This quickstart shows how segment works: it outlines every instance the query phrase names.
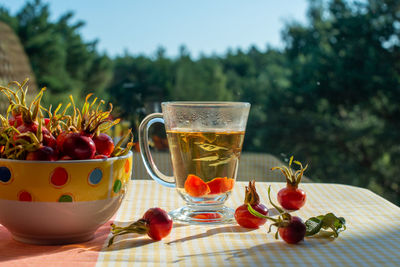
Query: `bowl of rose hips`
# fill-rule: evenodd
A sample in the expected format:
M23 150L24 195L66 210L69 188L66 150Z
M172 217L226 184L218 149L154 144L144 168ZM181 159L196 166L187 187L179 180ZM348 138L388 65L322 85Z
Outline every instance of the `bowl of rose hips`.
M112 105L103 111L104 102L88 94L81 107L77 107L72 97L64 108L60 103L54 110L50 105L47 109L40 104L44 92L44 88L28 103L26 95L26 80L22 84L14 82L5 87L0 87L0 91L10 100L6 115L0 115L0 223L9 230L15 240L27 243L47 245L83 242L92 239L96 230L110 219L118 209L126 192L127 185L132 173L132 134L130 129L116 144L107 132L120 121L111 117Z

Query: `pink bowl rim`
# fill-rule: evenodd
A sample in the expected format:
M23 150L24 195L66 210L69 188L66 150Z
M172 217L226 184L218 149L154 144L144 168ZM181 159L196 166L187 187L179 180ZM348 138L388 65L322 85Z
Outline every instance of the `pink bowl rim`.
M40 161L24 160L20 160L8 159L0 158L0 162L7 162L14 163L12 162L19 163L40 164L65 164L63 163L70 164L91 163L102 162L120 160L118 159L123 159L131 157L133 153L132 151L129 151L127 155L120 156L118 157L114 157L103 159L97 159L77 160L68 160L48 161Z

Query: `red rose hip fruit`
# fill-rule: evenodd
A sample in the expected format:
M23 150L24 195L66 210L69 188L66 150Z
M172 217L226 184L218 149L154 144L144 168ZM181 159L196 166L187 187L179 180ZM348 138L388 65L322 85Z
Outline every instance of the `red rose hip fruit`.
M96 151L96 147L94 142L93 141L90 137L84 136L78 133L70 133L64 138L62 149L65 155L69 156L74 159L80 160L87 159L92 159L94 156Z
M96 146L96 153L99 154L103 155L110 156L114 149L114 143L111 137L104 133L100 133L99 135L94 137L93 140Z

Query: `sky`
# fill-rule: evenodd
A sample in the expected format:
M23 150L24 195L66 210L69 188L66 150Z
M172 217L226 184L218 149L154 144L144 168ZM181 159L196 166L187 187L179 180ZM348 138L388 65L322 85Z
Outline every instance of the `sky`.
M262 51L269 45L278 48L282 47L281 32L285 24L295 21L305 24L308 0L254 0L250 1L240 0L135 0L41 0L49 4L52 20L56 20L61 15L68 11L72 11L76 14L73 19L85 21L85 26L80 30L83 37L86 41L98 40L98 50L112 56L122 55L125 51L134 55L143 54L152 56L160 45L165 48L168 56L177 56L180 45L185 45L193 57L197 57L201 54L207 55L216 54L220 55L225 53L229 48L234 50L240 48L245 51L253 44ZM14 16L24 5L26 0L0 0L0 6L7 8Z

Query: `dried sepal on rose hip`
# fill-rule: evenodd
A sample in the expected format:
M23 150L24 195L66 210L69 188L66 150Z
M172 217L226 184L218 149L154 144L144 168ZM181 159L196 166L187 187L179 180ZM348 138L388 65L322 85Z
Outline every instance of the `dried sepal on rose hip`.
M140 234L147 234L152 240L158 241L169 235L172 229L173 223L172 219L166 211L160 208L151 208L145 212L142 218L126 227L121 227L111 224L111 231L113 235L108 242L108 246L112 245L116 237L121 235L133 233Z
M57 156L57 152L50 146L45 143L44 144L45 137L46 138L42 131L42 124L43 120L39 120L39 124L36 135L31 134L33 133L28 133L30 136L32 141L24 147L27 152L26 159L27 160L52 161L56 161L58 159Z
M247 204L249 205L255 210L265 216L268 214L268 210L266 206L260 203L260 199L255 186L255 180L251 180L253 181L249 181L249 185L245 187L245 196L244 203L235 210L234 216L236 220L239 225L246 228L255 229L264 224L267 220L266 218L262 218L252 215L248 210Z
M8 97L10 103L7 112L6 118L1 116L1 150L1 157L9 159L46 160L52 161L57 159L54 149L55 143L55 139L49 130L45 127L40 104L45 88L44 88L34 97L29 106L26 101L27 88L26 84L28 80L26 80L21 84L14 82L10 83L9 86L13 85L17 87L15 91L9 88L4 87L0 87L1 92Z
M110 117L112 109L112 103L108 111L103 111L101 107L105 102L103 100L97 101L97 98L91 99L92 94L88 94L81 109L76 107L73 97L70 95L70 99L73 110L73 114L69 116L66 116L66 123L64 126L64 130L58 138L59 146L62 153L74 159L91 159L98 155L111 156L114 150L114 146L113 139L103 132L106 131L119 122L119 119L113 120Z
M303 165L298 161L294 161L292 155L291 157L288 166L274 167L270 170L280 169L284 176L285 176L287 185L279 191L277 197L278 201L283 208L289 210L297 210L301 208L305 204L306 200L306 195L305 191L297 187L301 181L303 175L308 166L308 163L303 169ZM291 168L292 163L299 165L300 169L294 172Z
M114 148L110 156L111 157L116 157L120 156L127 155L132 148L134 144L133 140L133 136L132 131L130 128L128 131L119 141L114 147ZM125 148L122 148L122 146L125 142L126 143Z
M46 88L42 88L38 94L34 98L29 105L26 101L26 97L28 88L27 84L28 78L21 84L15 82L9 83L9 88L0 86L0 90L9 100L9 106L7 110L6 120L1 120L2 125L1 130L2 142L1 157L9 159L15 159L38 160L50 161L57 160L56 149L56 139L46 126L41 110L44 109L40 103ZM10 88L17 86L16 91Z
M83 135L93 138L97 134L105 132L113 126L119 123L120 119L113 120L110 115L113 109L113 105L109 102L109 109L104 111L101 106L105 104L104 100L98 100L96 96L92 101L91 98L94 95L90 93L86 96L85 101L81 109L75 106L75 102L71 94L70 97L70 102L72 106L73 110L73 114L67 117L67 121L66 125L68 129L74 128L75 130Z
M15 128L19 127L22 123L22 115L21 111L20 106L26 106L26 97L27 89L24 90L24 88L27 84L29 79L25 79L21 84L16 81L10 82L7 87L0 86L0 91L8 98L9 102L9 106L7 112L7 118L9 125L15 127ZM17 87L17 90L9 89L12 87Z
M13 139L15 140L20 139L30 140L21 134L27 133L31 133L36 134L38 130L39 124L39 117L42 117L41 112L40 104L45 88L40 91L28 106L24 99L25 99L26 90L24 91L21 87L21 96L14 92L15 99L10 101L14 102L9 106L8 113L13 113L17 114L21 116L21 121L15 124L20 126L15 127L11 125L10 126L15 128L19 134L16 134ZM40 131L44 138L51 136L51 134L46 127L42 126ZM17 100L21 97L22 101ZM7 91L3 90L1 91L4 93Z
M45 126L53 135L57 137L63 131L62 128L66 128L67 127L65 122L63 121L68 118L67 113L67 112L71 105L71 102L66 105L61 113L59 113L62 107L62 104L60 103L53 112L52 108L53 108L51 104L48 109L46 109L42 107L43 110L47 112L48 116L49 117L44 119L45 125Z

